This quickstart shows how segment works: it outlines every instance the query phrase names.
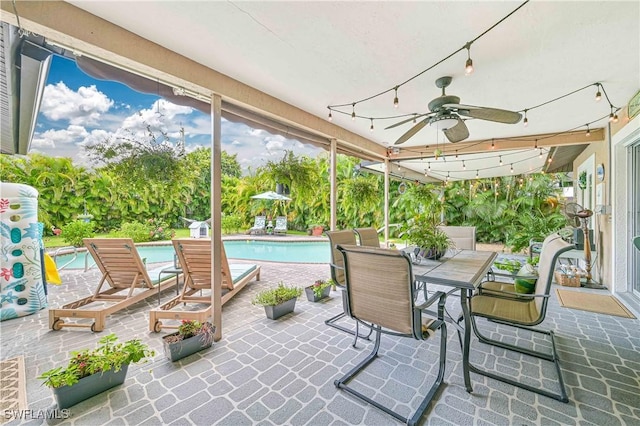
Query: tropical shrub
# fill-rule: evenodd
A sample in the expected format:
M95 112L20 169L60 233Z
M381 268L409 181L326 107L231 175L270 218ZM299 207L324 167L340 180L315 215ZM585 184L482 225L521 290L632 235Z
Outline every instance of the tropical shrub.
M80 220L76 220L62 227L62 232L61 234L64 241L68 244L78 247L84 246L83 239L86 238L91 238L95 236L94 230L94 226L92 222L87 222Z
M135 243L142 242L146 242L150 241L150 232L149 227L145 224L137 221L131 222L123 223L120 228L116 233L117 236L123 238L131 238Z
M223 215L221 222L221 227L224 233L228 233L237 232L243 225L243 220L240 216L236 215Z
M147 220L147 226L149 230L149 241L160 241L169 240L175 236L175 231L169 228L169 226L163 221L159 219L152 219Z

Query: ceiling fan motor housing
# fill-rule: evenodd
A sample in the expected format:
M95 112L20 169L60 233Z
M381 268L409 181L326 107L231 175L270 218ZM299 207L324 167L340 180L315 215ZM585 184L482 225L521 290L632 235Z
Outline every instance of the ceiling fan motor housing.
M444 95L436 98L429 102L428 107L431 112L436 112L443 108L441 106L448 104L459 104L461 99L457 96L451 95Z

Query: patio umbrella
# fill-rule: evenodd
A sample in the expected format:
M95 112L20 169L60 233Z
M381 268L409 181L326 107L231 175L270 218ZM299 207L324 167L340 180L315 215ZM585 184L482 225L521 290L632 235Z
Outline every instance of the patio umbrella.
M261 193L253 196L250 198L257 199L271 200L280 201L289 201L292 199L288 197L281 194L279 194L273 191L268 191L263 193Z
M283 202L292 200L288 197L277 193L273 191L269 191L262 193L258 194L251 197L253 199L263 200L269 203L271 207L271 216L276 216L279 210L285 211Z

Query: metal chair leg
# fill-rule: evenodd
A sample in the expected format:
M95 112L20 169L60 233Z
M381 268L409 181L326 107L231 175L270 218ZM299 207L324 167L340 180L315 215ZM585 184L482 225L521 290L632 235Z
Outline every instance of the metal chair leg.
M437 377L426 395L417 409L410 418L405 417L368 397L347 385L350 381L377 357L380 344L381 333L379 325L371 328L376 333L374 346L370 354L340 379L334 381L335 386L368 403L392 416L402 422L412 426L418 424L421 418L436 394L443 382L446 365L446 342L447 338L446 325L443 320L439 328L441 333L439 369Z
M551 362L553 363L556 369L560 391L559 393L555 393L518 382L508 377L503 376L481 369L468 361L468 366L469 370L478 374L483 375L544 396L566 403L569 401L566 390L560 365L553 331L540 330L496 320L494 322L549 336L552 347L551 354L544 353L530 349L520 347L490 338L480 332L473 317L471 323L474 333L480 342L510 350ZM458 328L458 336L462 346L462 339Z

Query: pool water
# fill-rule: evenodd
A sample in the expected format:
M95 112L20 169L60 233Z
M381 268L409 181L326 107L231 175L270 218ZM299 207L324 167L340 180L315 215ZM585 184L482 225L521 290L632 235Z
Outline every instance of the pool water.
M227 258L234 259L240 259L296 263L330 263L330 247L328 242L287 242L244 240L235 240L233 241L223 241ZM172 244L166 245L144 246L136 246L140 256L148 263L169 262L173 261L175 252ZM88 263L89 268L94 265L92 257L86 252L81 252L73 262L64 269L81 269L85 267L85 257L89 256ZM60 255L55 259L58 267L63 266L72 259L73 255Z

